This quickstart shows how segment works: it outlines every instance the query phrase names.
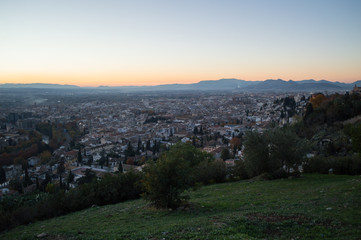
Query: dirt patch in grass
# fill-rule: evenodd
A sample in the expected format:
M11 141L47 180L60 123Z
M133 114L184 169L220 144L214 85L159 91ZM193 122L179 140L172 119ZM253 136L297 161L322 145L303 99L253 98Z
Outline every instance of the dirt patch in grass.
M50 240L66 240L75 239L71 237L67 237L59 235L49 235L43 238L37 238L35 239Z
M267 215L260 213L251 213L247 215L247 218L252 221L265 221L271 223L275 223L287 221L293 221L299 223L297 224L302 224L311 222L312 221L310 218L300 215L293 215L289 216L281 215L275 213L267 214Z
M296 223L300 225L303 224L308 224L322 226L329 227L333 226L332 221L328 219L320 221L321 220L314 219L301 215L282 215L275 213L266 214L260 213L251 213L247 215L247 218L252 221L262 221L270 223L279 223L291 221Z
M211 217L210 220L216 228L221 228L227 225L227 224L220 220L223 220L219 217L213 216L215 217Z

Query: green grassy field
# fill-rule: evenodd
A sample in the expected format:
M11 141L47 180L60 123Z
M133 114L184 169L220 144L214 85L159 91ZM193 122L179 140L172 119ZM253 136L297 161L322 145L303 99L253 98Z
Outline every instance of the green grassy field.
M191 239L361 239L361 176L311 175L306 175L302 178L267 181L243 181L206 186L190 193L191 197L189 206L175 211L152 209L144 200L138 200L100 207L95 207L56 218L18 227L8 232L0 233L0 239L36 239L37 234L46 233L47 237L42 239Z

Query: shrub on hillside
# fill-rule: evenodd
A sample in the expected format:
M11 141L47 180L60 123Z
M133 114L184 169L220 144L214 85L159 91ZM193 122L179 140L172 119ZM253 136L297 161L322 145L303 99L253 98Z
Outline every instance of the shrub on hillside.
M186 190L195 185L197 179L196 166L205 161L211 161L212 157L211 155L201 151L190 144L186 143L187 144L178 143L169 150L171 151L163 153L157 161L148 163L144 170L145 175L143 181L144 193L143 197L157 207L175 208L179 206L187 197L184 193Z
M78 187L67 192L60 190L52 194L34 194L30 196L7 196L0 201L0 231L22 224L26 224L38 220L45 219L84 209L96 205L101 205L112 204L140 197L141 189L140 181L142 177L142 173L138 172L127 172L129 173L114 175L109 175L98 181L95 180L90 183L83 184Z
M288 128L274 128L263 133L255 132L247 132L245 136L244 147L244 167L246 170L249 177L254 177L266 173L270 174L275 178L280 177L284 177L284 173L289 174L298 170L309 147L309 144L304 140L299 138L295 132Z
M225 162L223 160L219 159L217 160L210 160L212 161L207 160L203 161L197 165L195 171L196 175L195 176L196 180L194 180L198 183L205 184L220 183L225 181L227 175Z
M235 164L232 169L230 176L232 180L236 180L249 179L249 175L246 169L245 164L243 160L238 160L240 161L235 161Z
M326 174L330 172L335 174L339 174L356 175L361 174L361 159L360 155L356 154L352 156L345 156L339 157L335 156L327 157L321 156L317 156L307 160L303 165L304 172L309 173L317 173Z
M142 173L134 171L131 171L124 174L112 175L108 175L104 177L101 181L92 181L91 183L80 185L78 188L70 190L65 197L66 201L65 208L69 211L75 211L87 208L93 205L102 205L118 203L126 200L138 198L140 196L141 190L140 181L142 177Z

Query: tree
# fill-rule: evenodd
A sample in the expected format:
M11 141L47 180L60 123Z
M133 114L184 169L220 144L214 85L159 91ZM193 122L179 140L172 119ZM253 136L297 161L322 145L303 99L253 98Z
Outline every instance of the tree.
M122 162L121 160L118 167L118 170L121 174L123 171L123 169Z
M229 142L229 140L224 136L222 136L222 143L224 144L228 144Z
M0 167L0 184L7 182L6 181L6 174L4 169L2 168L4 167Z
M36 189L39 190L40 190L39 178L37 176L36 178Z
M106 160L105 156L101 156L101 158L99 160L99 164L101 167L102 170L104 165L106 161Z
M33 184L33 183L29 176L28 170L27 168L23 171L25 171L24 175L24 179L23 184L25 187L30 185Z
M224 161L230 158L230 153L228 149L229 148L224 148L223 150L222 148L221 155L221 159L225 160Z
M307 103L306 108L305 114L304 115L304 119L308 118L308 116L310 116L313 111L313 107L311 103Z
M359 124L350 124L346 125L344 131L347 135L351 137L352 143L352 147L355 152L361 153L361 123L357 123Z
M299 138L295 132L289 128L275 128L267 131L268 146L269 146L270 164L280 169L285 169L289 174L291 169L294 171L298 171L298 168L302 163L303 158L309 147L308 142Z
M57 168L57 174L59 174L59 183L61 189L62 186L62 175L65 171L64 160L62 159L59 163L58 167Z
M322 102L323 102L327 99L325 95L321 93L319 93L312 95L312 96L310 100L311 105L312 103L313 109L315 109L321 106Z
M109 157L108 154L105 158L105 166L109 167Z
M234 166L231 170L231 177L234 179L248 179L249 177L247 170L246 170L244 161L240 160L239 161L235 161L235 165Z
M126 161L126 164L130 165L134 165L135 164L135 160L134 157L128 157Z
M225 162L220 159L216 159L218 160L205 160L198 164L195 168L195 172L196 182L199 183L205 184L216 183L224 182L226 178L227 174Z
M140 138L138 138L138 140L136 154L139 154L141 150L142 146L142 143Z
M131 157L135 156L135 153L132 145L130 141L129 140L127 148L125 152L126 156L130 156Z
M156 152L159 152L158 143L155 139L152 149L153 154L154 156Z
M150 152L151 148L151 145L150 140L147 140L146 145L146 150L148 151L149 150Z
M23 170L27 169L28 167L28 162L22 157L20 156L14 159L14 165L21 165Z
M45 151L41 153L40 156L40 160L42 164L44 164L48 163L51 159L51 152L49 151Z
M74 181L74 177L75 177L73 173L71 172L73 171L69 171L69 173L66 182L67 180L67 184L69 188L69 184Z
M95 179L96 179L96 173L90 169L86 169L83 177L79 178L78 181L79 185L86 183L90 183L91 182Z
M245 167L250 177L254 177L263 173L275 174L278 172L285 172L289 174L291 170L298 171L298 168L301 164L305 154L309 147L308 142L299 138L293 130L289 128L274 128L263 133L255 132L247 132L245 137L244 148L244 159Z
M241 146L241 142L240 138L236 137L233 137L230 141L230 146L233 151L233 155L235 155L237 151L238 148L239 150Z
M90 167L92 165L93 161L93 156L91 155L89 155L88 159L88 163L87 163Z
M9 188L17 191L20 193L23 193L23 184L19 178L14 178L10 180L9 183Z
M47 173L46 172L45 179L41 184L41 190L45 192L46 191L46 187L50 182L51 184L51 178L49 174Z
M79 148L78 153L77 160L78 164L80 164L81 166L83 158L82 157L81 148Z
M235 148L238 149L241 147L241 142L240 138L236 137L233 137L230 141L230 145L233 150Z
M245 138L243 155L244 153L244 159L245 167L249 176L252 177L256 176L269 171L269 156L268 141L263 137L261 133L257 132L250 132L252 131L246 133Z
M287 111L288 115L288 117L292 117L295 113L296 103L294 99L294 97L293 97L287 96L289 97L285 97L284 100L283 106L286 111Z
M183 192L195 184L195 169L194 167L202 161L212 159L212 156L206 153L201 151L188 143L178 143L171 148L169 152L164 152L156 162L152 161L148 162L144 169L145 174L142 183L145 190L144 197L146 199L157 207L175 208L178 207L185 198Z
M175 134L173 134L173 130L174 129L170 128L170 132L169 136L171 137Z
M197 126L195 126L193 131L194 135L197 135L198 134L198 130Z

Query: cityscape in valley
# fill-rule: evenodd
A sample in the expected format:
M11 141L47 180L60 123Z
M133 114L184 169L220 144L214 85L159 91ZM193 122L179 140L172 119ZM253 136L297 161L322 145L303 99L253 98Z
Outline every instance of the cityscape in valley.
M107 172L126 171L130 168L141 168L147 159L156 159L161 152L178 142L189 142L205 151L213 154L215 158L221 158L222 150L228 150L227 164L233 165L235 160L239 160L242 153L240 146L233 150L230 141L240 138L247 131L261 131L271 124L282 126L293 122L296 115L302 115L310 95L309 93L290 94L286 93L234 93L230 92L220 93L204 92L190 93L176 92L169 93L96 94L81 96L58 96L41 103L25 104L14 107L1 109L1 164L10 164L4 167L7 183L24 175L20 164L27 164L29 177L33 184L28 186L25 191L35 190L35 183L42 184L48 174L57 183L61 177L57 172L60 163L65 165L64 176L68 176L70 171L74 173L74 182L85 175L85 168L91 168L100 176ZM36 139L40 142L32 142L35 146L32 153L24 151L10 151L17 148L22 144Z
M328 1L242 0L213 1L205 0L150 0L120 1L116 0L38 1L18 0L0 2L0 239L52 240L125 239L135 240L292 239L313 239L358 240L361 233L361 0Z
M126 172L132 169L141 171L147 161L158 159L161 153L168 150L178 142L189 143L205 152L212 154L215 159L223 159L230 170L242 157L242 147L243 137L247 131L263 132L271 126L283 127L300 121L305 115L307 104L319 95L326 96L327 92L303 92L241 91L237 88L224 92L206 91L185 91L187 90L158 92L150 91L132 91L128 93L119 92L119 89L87 89L83 91L70 91L64 86L55 86L56 95L51 85L41 87L36 87L29 89L22 86L18 88L4 87L0 89L3 93L0 120L0 163L2 167L2 195L8 193L29 193L46 188L48 183L61 184L62 179L66 179L69 188L74 188L87 173L85 169L91 169L100 180L107 173ZM356 84L350 92L356 94L360 91ZM309 154L320 153L319 149L313 149ZM330 139L318 139L317 145ZM26 179L27 184L17 184ZM337 93L344 94L349 91Z

